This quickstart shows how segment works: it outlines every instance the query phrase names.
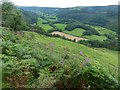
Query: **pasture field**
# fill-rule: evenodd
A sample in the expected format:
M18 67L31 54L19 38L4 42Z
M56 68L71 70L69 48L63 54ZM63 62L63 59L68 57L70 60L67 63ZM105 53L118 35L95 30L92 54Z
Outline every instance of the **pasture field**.
M53 29L53 27L52 27L48 24L42 24L41 26L46 32L51 29Z
M115 38L116 36L116 32L113 31L105 28L103 28L99 26L90 26L99 32L101 36L96 35L92 35L88 36L89 35L83 36L83 32L86 30L79 28L77 28L71 31L69 31L65 30L65 26L67 25L61 24L55 24L59 29L63 30L64 33L69 34L75 36L82 37L80 36L93 40L97 40L102 41L107 39L107 36L106 38L105 34L109 34L114 36Z
M62 31L65 33L76 36L80 36L80 37L84 34L82 33L86 30L79 28L77 28L71 31L66 31L68 30Z
M67 24L66 24L58 23L60 24L55 24L55 25L58 29L65 30L65 28Z
M47 32L49 30L54 28L52 27L48 24L41 24L44 22L49 22L41 18L38 18L38 20L37 24L41 27Z
M102 41L107 39L107 37L105 36L92 35L88 36L82 36L91 40L97 40Z
M109 29L98 26L90 26L95 29L102 35L107 34L111 34L115 36L116 34L117 33Z
M54 15L45 15L45 17L48 21L53 22L57 21L57 17Z
M47 21L41 18L38 18L38 22L37 23L38 25L44 23L42 22L47 22Z

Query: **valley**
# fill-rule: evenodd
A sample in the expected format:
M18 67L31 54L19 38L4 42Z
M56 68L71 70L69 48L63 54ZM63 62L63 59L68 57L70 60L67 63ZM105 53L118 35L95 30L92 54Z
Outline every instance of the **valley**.
M2 24L3 24L0 28L0 36L2 41L1 45L2 53L0 53L0 57L2 60L2 87L5 88L43 88L64 89L64 88L68 89L75 88L78 90L99 90L97 89L106 90L113 89L117 90L120 86L118 82L120 77L118 72L120 69L118 59L119 53L120 51L118 47L120 42L118 41L119 33L117 30L116 18L118 14L115 8L117 7L116 5L104 6L91 6L64 8L37 7L15 6L11 2L6 2L2 4L3 19Z

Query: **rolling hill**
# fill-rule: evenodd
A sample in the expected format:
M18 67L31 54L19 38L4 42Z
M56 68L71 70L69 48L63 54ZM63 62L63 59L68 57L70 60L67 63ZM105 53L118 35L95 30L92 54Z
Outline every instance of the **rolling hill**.
M69 23L69 22L78 21L82 23L86 23L92 25L98 25L103 27L108 28L112 30L117 32L118 22L117 24L118 14L118 6L116 5L112 5L108 6L97 6L81 7L65 8L55 8L39 7L18 7L24 10L31 11L37 13L41 12L46 14L50 14L51 16L51 14L56 15L61 22L65 22L65 21Z

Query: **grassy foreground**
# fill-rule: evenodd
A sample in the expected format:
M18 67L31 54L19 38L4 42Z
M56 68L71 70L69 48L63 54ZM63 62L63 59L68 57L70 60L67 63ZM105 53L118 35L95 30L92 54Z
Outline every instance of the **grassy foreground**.
M72 88L76 87L80 89L81 88L89 88L92 90L92 88L96 89L97 88L103 88L101 89L110 88L116 88L118 84L117 75L117 71L116 71L118 63L118 53L119 52L106 49L102 49L102 48L99 49L87 47L83 45L65 40L59 38L55 38L49 37L33 32L12 32L9 30L4 29L1 37L3 38L2 47L2 52L3 52L0 56L2 58L3 64L3 87L9 87L40 88L54 88L52 87L61 88Z

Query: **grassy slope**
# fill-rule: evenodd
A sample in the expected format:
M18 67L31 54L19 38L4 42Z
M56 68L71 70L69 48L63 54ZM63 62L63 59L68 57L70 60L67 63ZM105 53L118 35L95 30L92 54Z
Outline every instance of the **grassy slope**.
M60 39L61 38L56 38L46 37L46 36L31 32L26 32L26 35L34 34L35 38L35 42L38 42L43 43L47 45L51 44L49 43L54 43L55 45L55 50L61 52L61 54L64 50L64 46L65 47L69 48L71 52L70 53L72 54L79 55L79 51L83 51L84 54L91 59L91 62L93 65L97 63L100 63L100 66L105 69L105 68L111 70L111 71L115 69L113 67L117 66L118 62L118 52L116 51L114 51L106 49L101 49L103 48L98 49L87 47L83 45L68 41Z
M92 48L76 43L58 38L50 37L45 36L34 32L30 32L26 31L24 35L25 36L20 35L16 35L18 39L18 43L15 43L13 46L15 51L16 49L18 50L17 54L22 53L21 51L23 51L27 53L31 53L28 51L32 49L32 53L34 54L26 54L26 55L30 56L32 55L32 58L28 57L28 59L24 59L16 58L13 56L6 55L2 55L5 56L4 60L8 60L5 58L9 58L9 60L3 64L7 65L6 64L8 63L13 66L10 68L12 72L13 71L17 69L20 74L22 72L17 68L22 66L22 68L24 64L24 60L26 63L25 65L30 65L32 64L36 66L43 65L42 68L36 68L40 70L40 77L38 78L39 82L40 83L42 79L42 84L41 86L41 84L36 85L38 88L49 86L49 83L54 83L51 78L51 74L47 71L45 70L50 67L45 67L46 63L54 63L51 65L61 65L60 63L63 58L61 57L64 53L65 55L65 48L69 49L68 55L69 53L70 58L66 59L63 60L65 60L65 64L63 70L65 69L70 70L69 68L74 66L74 63L77 67L81 66L81 62L87 57L90 59L90 63L91 63L93 67L99 68L104 70L104 73L114 73L115 67L117 67L118 63L118 56L117 51L114 51L106 49L100 48L101 49ZM9 39L13 41L14 41L15 38L14 37L15 34L10 31L5 30L3 34L7 36L4 37L4 39L8 39L7 41L7 43ZM4 80L3 87L9 87L9 83L6 83ZM13 49L11 45L9 54L12 55L12 49ZM81 50L83 53L83 55L78 54ZM55 46L48 49L47 48L52 45L51 44ZM49 80L46 83L46 76ZM62 74L61 69L57 71L60 72L61 72ZM19 63L22 63L23 63L23 64L20 64L20 66L19 65ZM51 49L54 49L54 52L52 52L53 50ZM36 59L38 58L40 60L38 60ZM55 75L57 74L59 73L55 73ZM33 59L33 56L36 56L34 57ZM72 64L72 65L70 64L71 62ZM18 47L15 46L20 46ZM34 84L32 87L33 88ZM20 40L20 44L19 42ZM115 73L114 75L116 75ZM30 78L32 78L31 76ZM41 78L45 78L43 79ZM53 57L50 57L51 56ZM8 69L9 71L9 68Z

